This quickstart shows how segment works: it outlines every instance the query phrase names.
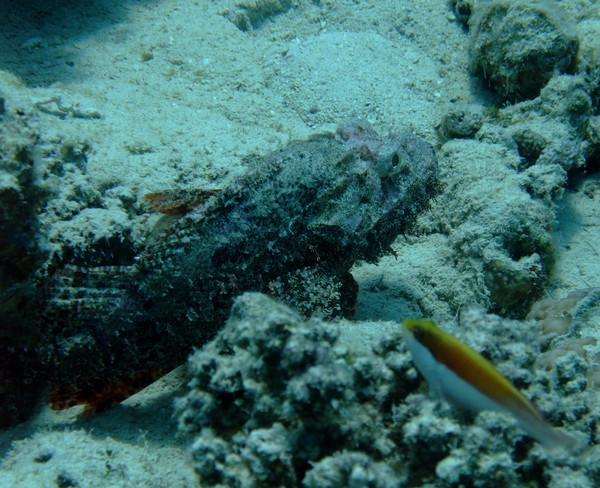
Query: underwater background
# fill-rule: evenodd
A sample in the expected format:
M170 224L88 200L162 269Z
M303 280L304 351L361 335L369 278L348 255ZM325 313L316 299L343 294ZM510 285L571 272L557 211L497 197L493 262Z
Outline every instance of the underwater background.
M0 486L5 487L436 487L599 487L600 483L600 2L591 0L381 0L102 0L0 0L0 369ZM506 412L466 413L434 395L414 367L400 330L403 319L429 317L495 364L542 412L549 423L575 437L584 448L551 452L530 438Z

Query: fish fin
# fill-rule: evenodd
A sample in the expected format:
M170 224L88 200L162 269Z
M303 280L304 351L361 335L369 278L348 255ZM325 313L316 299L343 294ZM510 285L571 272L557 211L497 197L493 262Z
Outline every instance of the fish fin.
M548 451L556 451L562 449L569 451L573 451L583 446L581 441L570 435L550 425L541 415L538 417L516 415L518 424L522 429L535 439Z
M185 215L195 208L207 202L209 198L219 194L223 190L215 189L191 190L170 191L147 193L144 197L150 208L164 214L177 218L179 218Z

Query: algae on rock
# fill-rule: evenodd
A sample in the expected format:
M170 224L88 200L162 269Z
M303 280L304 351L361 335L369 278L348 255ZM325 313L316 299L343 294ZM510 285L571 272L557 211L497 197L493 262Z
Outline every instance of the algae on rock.
M382 488L426 485L435 488L458 488L476 478L475 486L493 488L500 479L511 486L542 486L549 481L558 487L565 469L589 485L600 476L598 445L579 457L569 453L550 455L523 432L509 416L499 412L482 411L473 418L458 411L444 401L421 393L424 382L417 376L401 335L400 324L356 323L329 323L316 319L305 320L293 310L259 293L246 293L236 299L228 322L212 341L191 356L188 365L191 378L188 393L175 404L181 431L192 436L191 455L201 486L241 488L276 487L344 488L351 485ZM596 442L593 426L600 420L600 413L595 401L596 392L587 387L585 376L591 367L587 358L570 352L545 369L535 369L534 364L542 349L531 323L505 319L473 309L462 315L460 324L443 325L486 357L540 407L553 425L562 426L584 442ZM379 341L362 339L372 333ZM358 335L358 343L349 340Z
M472 68L474 73L483 78L490 86L504 97L510 99L532 98L538 95L541 89L556 72L568 72L574 68L579 43L573 26L564 13L555 3L544 0L526 1L502 0L488 0L477 3L473 14L469 21L471 36Z

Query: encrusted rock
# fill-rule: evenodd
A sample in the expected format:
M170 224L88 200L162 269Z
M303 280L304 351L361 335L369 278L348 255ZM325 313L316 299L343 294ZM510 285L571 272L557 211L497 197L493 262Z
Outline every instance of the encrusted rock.
M503 413L486 410L471 418L441 399L422 393L398 324L381 333L379 323L331 324L314 318L306 320L289 308L259 293L246 293L235 300L229 320L213 340L192 355L189 361L189 392L176 402L180 429L193 437L191 451L194 468L203 487L262 488L282 486L312 488L427 486L434 488L455 488L467 486L476 478L478 486L493 488L501 480L508 486L541 486L550 479L557 487L561 467L590 484L600 473L596 446L591 446L587 459L569 452L552 458ZM512 321L474 309L461 314L460 325L447 323L442 326L481 353L538 405L553 426L562 426L583 442L595 443L594 425L598 423L597 392L585 387L594 363L585 351L571 351L539 370L533 366L543 349L536 339L536 327L530 322ZM363 334L380 338L356 343L350 339Z
M453 108L444 115L437 127L438 132L440 136L444 141L449 139L458 138L473 138L477 132L482 126L484 122L484 117L481 108L475 105L465 105Z
M532 98L538 95L541 89L550 79L556 71L567 72L573 67L578 48L578 41L574 28L560 8L553 3L545 0L527 1L493 0L485 2L478 2L474 14L470 19L472 68L475 74L481 77L495 90L503 96L510 99Z
M35 404L37 380L29 376L32 358L30 349L36 346L42 334L31 312L36 302L35 272L47 257L39 238L39 226L36 214L44 199L45 193L35 179L33 154L40 135L29 127L26 118L5 105L1 97L0 112L2 119L0 126L0 355L2 359L0 363L0 428L25 419Z
M229 320L213 341L189 357L189 371L192 378L188 394L177 402L180 430L196 436L191 449L195 467L203 486L224 486L247 488L282 485L316 487L368 486L379 487L397 486L399 478L387 464L373 461L394 454L393 433L385 428L384 419L391 415L391 404L403 396L414 381L407 380L405 375L410 363L406 352L400 352L400 332L375 354L368 346L361 345L358 353L342 344L339 325L313 319L305 321L294 311L262 294L246 292L234 302ZM393 361L395 369L388 365L387 361Z

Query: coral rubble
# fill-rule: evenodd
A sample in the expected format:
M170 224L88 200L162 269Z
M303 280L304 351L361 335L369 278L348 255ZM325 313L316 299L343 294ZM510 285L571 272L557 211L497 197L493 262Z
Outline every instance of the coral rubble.
M297 313L263 295L248 292L236 300L227 326L202 350L191 356L189 365L192 378L189 394L178 402L181 430L196 435L192 448L195 468L203 485L236 487L277 486L284 482L290 486L299 486L306 475L307 486L323 486L319 479L327 479L334 470L343 481L359 466L366 476L390 477L391 467L376 464L382 457L394 455L393 434L384 423L384 411L390 418L393 395L404 396L409 382L395 380L393 370L385 365L384 360L371 352L358 357L338 342L339 327L313 318L305 322ZM395 357L394 371L406 371L409 367L408 355L398 357L390 350L390 358ZM341 482L330 486L346 486Z
M469 22L471 33L472 66L474 73L482 77L494 89L506 98L531 98L537 96L540 90L556 71L566 72L574 66L579 43L573 26L565 14L554 2L539 0L531 2L507 0L479 1Z
M28 417L35 402L38 381L27 374L32 362L31 348L37 346L43 333L38 327L31 312L36 304L35 273L47 256L40 238L40 228L37 215L45 199L45 191L35 178L34 153L40 135L29 126L27 118L6 106L4 98L0 96L0 301L0 354L2 358L0 365L0 428Z
M304 321L297 313L263 295L249 292L235 300L230 319L214 340L189 358L191 379L188 394L177 401L180 429L194 437L191 446L192 460L202 486L234 487L301 486L315 488L422 486L434 488L493 487L500 481L507 486L561 486L566 476L578 478L579 486L592 486L600 477L596 431L600 413L595 407L595 392L586 386L585 373L590 367L582 356L568 354L546 369L535 370L534 363L542 348L530 323L503 319L475 309L463 315L460 327L446 324L492 362L539 405L553 426L565 427L583 443L589 446L581 452L547 452L519 429L513 419L503 413L484 411L473 418L452 408L442 400L423 396L399 329L379 336L382 342L366 341L354 345L340 326L315 319ZM366 324L348 324L359 329ZM367 329L349 333L361 335Z

